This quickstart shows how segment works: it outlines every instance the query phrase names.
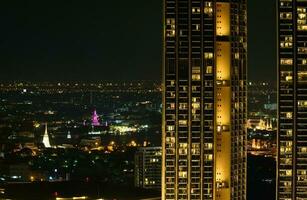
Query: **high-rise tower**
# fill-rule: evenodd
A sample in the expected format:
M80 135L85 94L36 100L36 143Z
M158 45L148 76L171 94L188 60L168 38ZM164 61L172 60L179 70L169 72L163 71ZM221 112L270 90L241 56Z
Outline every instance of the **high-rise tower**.
M246 194L246 79L247 57L247 15L246 0L164 0L164 23L163 103L163 128L162 200L190 199L205 200L246 200Z
M277 157L277 200L300 200L307 199L307 0L278 0L277 10L278 38L278 127L277 142L278 146Z

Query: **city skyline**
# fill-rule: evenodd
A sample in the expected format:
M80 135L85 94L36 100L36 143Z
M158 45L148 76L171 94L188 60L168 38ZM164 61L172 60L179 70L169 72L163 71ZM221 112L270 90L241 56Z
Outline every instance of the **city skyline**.
M62 2L60 6L55 2L45 5L44 3L21 1L18 6L11 2L5 1L1 3L0 9L3 16L0 20L2 24L0 58L1 72L0 79L4 81L22 80L39 81L59 81L64 80L71 81L83 80L87 81L106 80L134 80L161 80L162 60L162 11L162 1L150 0L146 1L136 0L131 2L123 1L119 3L114 1L92 1L85 4L81 1L67 2ZM248 1L249 17L249 50L250 54L248 76L250 80L271 81L276 79L275 38L275 0L269 0L264 7L262 1Z

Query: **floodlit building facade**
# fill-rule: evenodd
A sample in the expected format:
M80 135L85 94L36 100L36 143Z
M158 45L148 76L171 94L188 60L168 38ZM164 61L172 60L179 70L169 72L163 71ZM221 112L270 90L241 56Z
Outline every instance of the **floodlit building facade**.
M303 200L307 199L307 0L278 0L277 8L278 40L278 123L278 136L277 141L278 145L277 168L277 200Z
M246 0L164 0L164 4L163 87L163 114L162 127L163 131L162 142L163 146L162 181L162 200L188 200L192 199L203 200L246 200L246 194L246 91L247 45L247 15Z

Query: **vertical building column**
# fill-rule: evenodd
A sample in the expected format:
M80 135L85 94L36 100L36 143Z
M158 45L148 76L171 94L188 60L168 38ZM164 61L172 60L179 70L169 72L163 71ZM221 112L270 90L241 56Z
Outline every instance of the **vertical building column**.
M230 186L231 182L231 118L231 103L232 95L230 81L231 83L231 45L229 40L230 32L230 3L226 2L218 2L216 5L216 42L215 46L216 66L216 73L215 81L216 79L215 106L216 111L215 144L215 200L230 200L231 194Z

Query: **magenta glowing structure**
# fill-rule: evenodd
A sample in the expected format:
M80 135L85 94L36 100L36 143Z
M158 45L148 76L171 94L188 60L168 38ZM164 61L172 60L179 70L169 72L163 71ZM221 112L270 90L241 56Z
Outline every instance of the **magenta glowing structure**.
M92 120L92 126L100 126L99 117L96 110L94 110L91 120Z

